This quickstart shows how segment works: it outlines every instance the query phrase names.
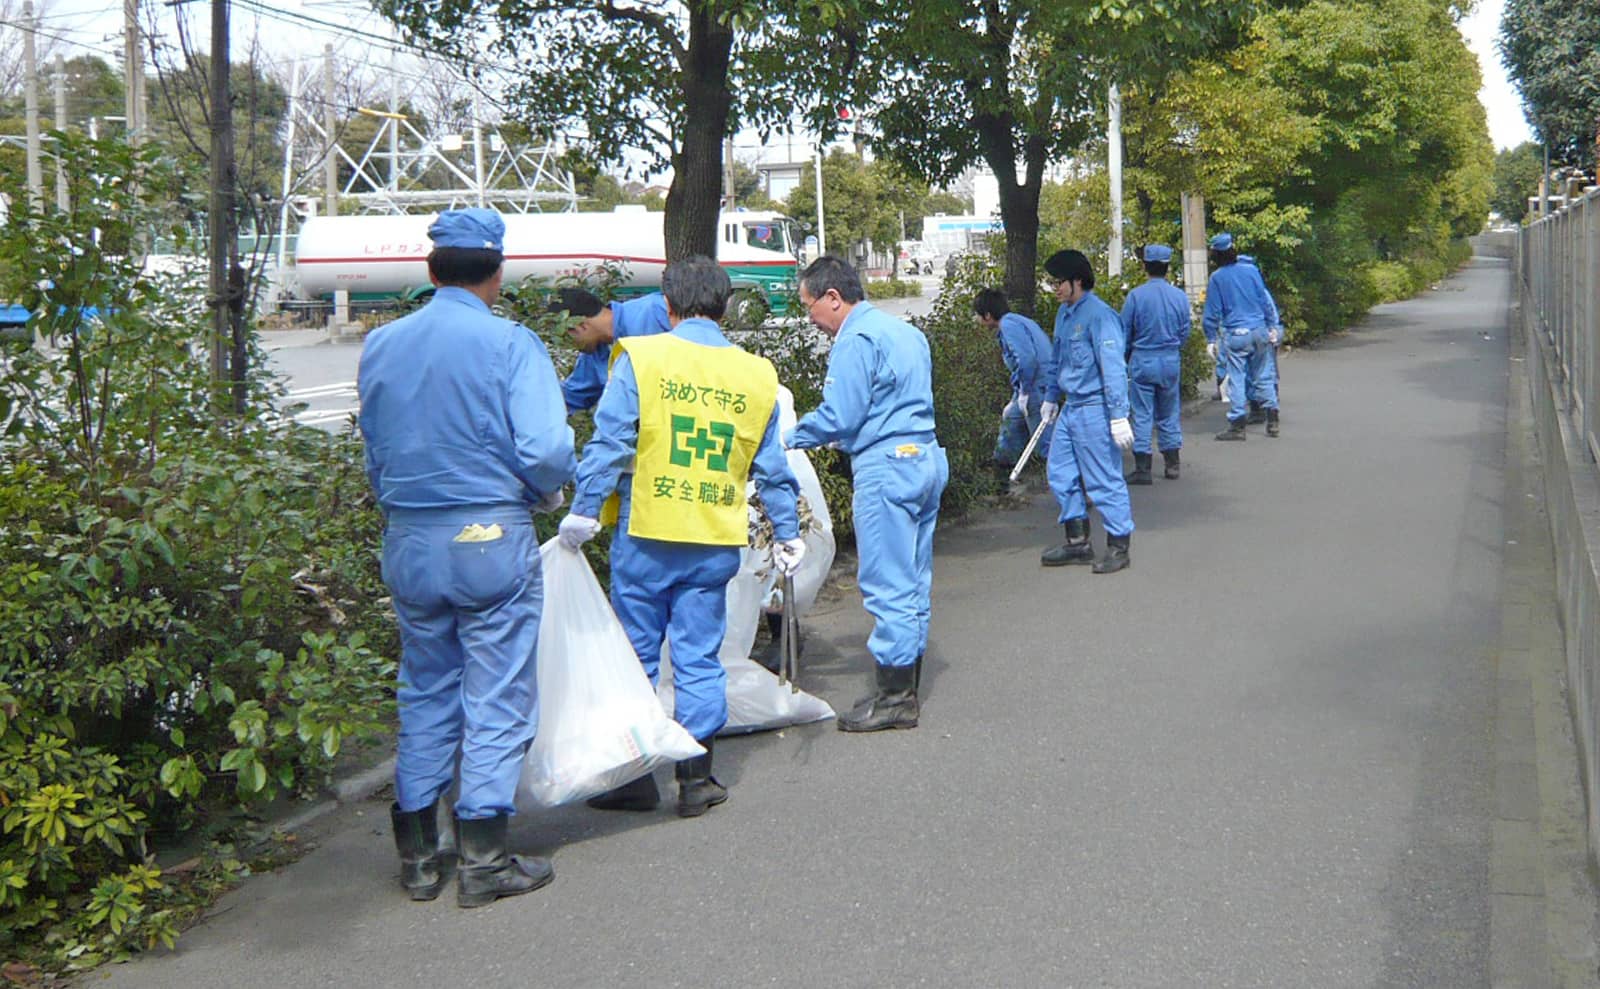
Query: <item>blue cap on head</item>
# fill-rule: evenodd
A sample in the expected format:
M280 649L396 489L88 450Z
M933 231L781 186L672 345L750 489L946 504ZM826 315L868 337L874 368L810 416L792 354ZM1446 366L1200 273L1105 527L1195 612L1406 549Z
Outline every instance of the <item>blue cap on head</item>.
M1233 247L1233 238L1231 233L1220 233L1212 238L1209 245L1212 250L1225 251Z
M1147 262L1170 262L1172 254L1171 248L1165 245L1153 244L1146 246L1143 253L1143 260Z
M496 210L480 207L473 207L457 210L446 211L440 214L429 227L428 233L435 247L485 249L503 253L504 221Z

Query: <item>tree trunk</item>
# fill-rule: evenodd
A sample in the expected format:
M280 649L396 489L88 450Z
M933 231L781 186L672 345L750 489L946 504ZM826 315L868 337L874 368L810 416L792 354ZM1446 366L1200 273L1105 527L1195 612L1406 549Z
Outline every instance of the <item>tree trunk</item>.
M1039 206L1046 145L1042 139L1030 138L1023 144L1024 172L1019 177L1010 120L1004 116L975 120L980 147L998 182L1001 216L1005 229L1006 254L1005 291L1012 310L1033 317L1038 293L1037 244L1039 225Z
M723 175L723 141L727 132L732 100L728 85L730 58L734 37L732 30L718 23L712 7L703 1L690 4L689 39L681 72L685 111L683 131L672 161L674 175L666 198L664 219L666 259L671 262L697 253L716 258Z

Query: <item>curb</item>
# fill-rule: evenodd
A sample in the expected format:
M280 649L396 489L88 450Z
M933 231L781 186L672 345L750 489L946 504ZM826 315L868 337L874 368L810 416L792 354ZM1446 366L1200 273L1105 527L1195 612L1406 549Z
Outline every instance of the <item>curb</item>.
M323 797L312 805L296 812L273 824L272 829L287 832L300 831L343 806L364 801L393 780L396 759L392 756L380 762L333 781L323 791Z

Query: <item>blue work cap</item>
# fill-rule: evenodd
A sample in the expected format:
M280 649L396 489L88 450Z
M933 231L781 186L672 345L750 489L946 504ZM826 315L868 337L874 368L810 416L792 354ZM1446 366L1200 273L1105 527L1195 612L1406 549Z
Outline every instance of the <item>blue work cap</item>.
M1209 245L1212 250L1225 251L1233 247L1233 239L1231 233L1224 232L1219 234L1212 238Z
M1172 254L1171 248L1165 245L1153 244L1145 246L1143 260L1147 262L1170 262Z
M429 227L428 233L435 247L485 249L502 252L505 223L496 210L480 207L442 212Z

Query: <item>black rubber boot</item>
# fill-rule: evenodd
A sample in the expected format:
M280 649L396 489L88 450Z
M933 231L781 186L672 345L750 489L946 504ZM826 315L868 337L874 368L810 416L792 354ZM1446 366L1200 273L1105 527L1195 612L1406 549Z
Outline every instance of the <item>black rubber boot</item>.
M1041 557L1041 565L1049 567L1093 563L1093 551L1089 541L1088 519L1069 519L1064 525L1066 540L1064 545L1046 550Z
M437 801L426 808L411 812L402 812L397 803L391 805L391 820L395 843L401 862L401 882L413 901L431 901L438 897L450 876L449 858L440 852L437 819Z
M1108 535L1105 555L1092 566L1092 572L1099 574L1114 573L1128 568L1131 564L1130 554L1131 534L1120 536Z
M1152 468L1153 455L1149 453L1134 453L1135 469L1124 478L1128 485L1153 485Z
M1219 441L1243 441L1247 439L1245 430L1246 418L1241 418L1237 420L1230 419L1227 429L1215 435L1215 439Z
M1249 411L1247 415L1247 424L1260 424L1267 421L1267 415L1260 402L1256 400L1249 400Z
M879 665L875 665L876 693L862 701L850 712L838 718L838 729L848 732L870 732L891 729L907 729L917 727L920 711L916 690L916 670L914 665L900 666Z
M728 791L711 775L713 738L697 740L707 750L704 755L676 762L676 776L679 786L679 797L676 807L677 815L684 818L700 816L712 807L725 802L728 798Z
M1172 449L1162 451L1164 462L1164 478L1168 480L1175 480L1180 478L1180 449Z
M653 810L659 805L660 799L659 791L653 775L647 774L611 790L588 799L585 804L593 809L620 811L645 812Z
M1277 438L1280 434L1279 413L1279 409L1268 409L1266 412L1266 434L1270 437Z
M920 692L920 682L922 673L924 654L919 654L916 659L913 665L913 673L912 688L914 692Z
M524 894L545 886L554 879L554 869L550 862L542 857L509 855L506 846L509 815L502 814L494 817L471 820L455 820L461 860L458 876L458 906L468 908L486 905L499 898Z

